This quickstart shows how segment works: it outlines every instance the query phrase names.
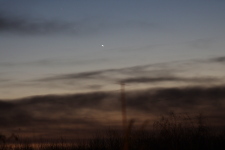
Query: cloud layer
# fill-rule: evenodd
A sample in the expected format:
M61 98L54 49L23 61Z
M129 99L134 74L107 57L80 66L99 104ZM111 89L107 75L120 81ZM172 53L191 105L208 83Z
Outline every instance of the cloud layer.
M94 34L101 33L102 30L108 29L112 30L119 29L124 29L129 28L143 30L148 30L157 29L159 25L154 23L150 23L146 21L130 20L118 22L114 22L107 19L91 18L93 19L84 18L80 20L66 21L58 20L54 20L32 19L28 19L0 14L0 32L10 32L19 34L32 35L36 35L34 34L41 35L56 34L60 33L74 35L80 35L78 36Z
M101 69L90 71L73 71L74 67L68 70L53 73L48 67L62 67L76 63L69 60L64 61L56 59L25 62L20 64L11 65L15 67L26 65L23 67L46 66L47 68L42 69L49 69L49 74L41 74L35 77L28 79L21 77L21 79L11 78L7 73L3 73L0 78L2 85L0 86L2 97L11 98L16 98L16 96L10 97L12 95L17 95L17 97L21 97L35 95L37 89L40 93L38 94L72 93L102 91L117 90L120 83L124 83L128 85L128 90L132 89L147 88L172 87L202 86L211 87L225 84L224 73L223 56L211 58L181 61L176 61L172 62L141 65L130 67L107 69ZM88 60L93 63L96 61L107 61L105 60ZM4 68L4 64L2 64Z
M56 83L64 84L71 83L82 82L84 85L86 82L91 83L97 84L101 86L105 84L125 83L128 84L143 84L148 85L152 84L157 85L155 84L161 85L167 83L174 84L172 85L178 84L191 85L195 84L200 85L208 85L215 84L224 83L223 78L219 77L221 73L220 72L210 75L206 74L209 72L210 68L214 66L223 68L222 63L223 65L223 57L216 57L212 58L203 60L191 60L184 62L179 62L163 63L148 65L143 65L131 67L116 69L111 69L91 71L65 74L60 74L42 78L34 80L34 82L39 83ZM199 73L199 70L201 70L202 74Z
M120 126L121 123L119 93L114 93L98 92L100 93L95 93L71 95L63 95L59 96L55 95L43 96L38 96L12 101L0 101L0 126L2 130L10 132L18 132L25 134L30 131L34 130L37 136L58 136L60 131L65 136L72 136L82 131L85 133L94 131L100 129L104 129L110 126L115 127ZM203 113L207 122L210 125L220 126L225 125L224 119L225 109L225 86L220 86L209 88L201 87L177 88L169 88L149 90L128 92L126 93L127 101L128 118L132 118L142 122L148 118L153 123L158 116L167 114L172 111L176 113L186 113L191 116ZM74 131L71 133L65 131L67 131Z
M0 31L6 31L19 33L30 34L45 34L59 32L67 32L73 29L74 27L75 26L69 23L62 23L51 21L53 22L39 21L29 21L24 19L13 17L8 17L1 15L0 16ZM74 32L76 31L75 29Z

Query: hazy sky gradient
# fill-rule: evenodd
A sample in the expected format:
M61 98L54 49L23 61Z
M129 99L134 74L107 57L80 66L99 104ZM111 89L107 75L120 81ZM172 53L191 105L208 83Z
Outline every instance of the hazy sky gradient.
M80 136L110 127L117 127L121 125L120 94L120 82L126 83L126 91L128 118L135 118L135 126L149 120L152 125L156 118L172 111L178 114L188 114L195 119L197 114L203 113L211 126L224 126L225 102L224 88L225 82L225 0L219 0L80 0L0 0L0 130L5 134L15 133L20 135L38 137Z
M225 14L224 10L225 2L220 0L195 0L183 1L173 0L169 1L161 0L120 1L88 0L69 0L65 1L59 0L41 0L37 1L33 0L0 0L0 98L15 98L39 94L38 95L54 93L71 93L76 92L89 91L89 86L94 87L108 86L122 80L129 81L115 71L112 77L117 76L117 79L111 79L110 82L93 81L89 81L88 85L81 80L77 83L71 84L70 89L62 85L52 81L56 88L49 88L46 83L42 83L41 79L56 78L67 76L67 74L80 74L90 72L103 71L113 69L123 69L135 66L139 66L164 63L169 64L178 61L187 61L218 58L224 56L225 24ZM209 62L201 63L199 73L193 74L191 70L195 64L186 67L190 74L196 78L198 74L209 75L212 71L203 68L205 74L201 73L202 65L208 66ZM216 72L220 72L219 76L221 76L221 66L214 63L214 68L219 68L218 70L214 69L213 77L217 75ZM138 76L130 74L129 78L143 77L147 77L143 70L141 75L141 71ZM115 90L116 86L105 89ZM166 70L172 70L171 67Z

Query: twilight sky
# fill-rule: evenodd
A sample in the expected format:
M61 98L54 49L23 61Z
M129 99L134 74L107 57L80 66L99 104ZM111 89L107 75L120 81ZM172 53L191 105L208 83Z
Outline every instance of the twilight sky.
M144 0L136 1L132 0L114 1L97 0L93 1L89 0L69 0L65 1L59 0L0 0L0 98L7 99L16 98L35 95L82 92L100 90L118 90L118 81L128 78L146 78L150 76L152 78L159 77L168 78L164 75L174 76L175 73L182 73L177 70L182 69L185 73L185 77L196 77L196 75L210 76L223 75L220 64L214 64L215 69L209 60L211 60L224 57L225 36L225 12L224 10L225 2L221 0L194 0L184 1L172 0L168 1L164 0ZM138 70L129 71L132 67L143 68ZM187 65L188 61L191 62L193 67ZM169 80L171 85L175 85L174 81ZM160 81L160 85L163 86L166 84ZM141 84L141 89L147 85ZM167 73L162 75L163 71ZM196 66L196 63L201 64Z
M82 134L82 129L96 129L110 125L115 126L121 123L119 96L119 83L126 83L128 118L139 118L139 122L149 119L153 120L160 115L172 111L191 114L205 113L209 120L213 121L213 125L220 125L224 124L225 105L224 101L225 65L225 1L219 0L110 0L0 0L0 129L9 133L21 132L25 135L37 134L43 136L47 136L49 132L56 135L76 132Z

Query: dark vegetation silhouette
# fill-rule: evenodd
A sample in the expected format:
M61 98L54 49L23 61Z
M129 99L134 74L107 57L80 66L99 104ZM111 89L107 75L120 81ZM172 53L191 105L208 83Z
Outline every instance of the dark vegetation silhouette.
M199 150L219 150L225 149L225 130L216 130L208 125L208 123L202 114L197 115L199 116L191 117L186 114L182 114L182 115L171 112L168 116L161 116L158 120L154 122L152 126L146 121L140 126L135 126L135 120L130 120L127 124L125 135L123 131L110 128L106 131L100 131L90 139L73 141L69 141L65 139L61 138L57 140L49 142L41 143L35 145L30 141L20 138L14 134L8 138L2 134L0 136L0 149L3 150L126 150L145 150L149 149L156 150ZM151 129L147 128L151 127Z

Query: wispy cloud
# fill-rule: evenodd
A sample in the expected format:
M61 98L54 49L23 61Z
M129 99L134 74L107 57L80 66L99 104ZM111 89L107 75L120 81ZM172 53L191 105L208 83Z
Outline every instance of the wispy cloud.
M79 73L71 74L61 75L53 77L45 78L40 80L40 81L44 81L59 80L64 80L79 79L84 79L93 78L100 77L100 75L105 71L95 71L91 72L87 72Z
M4 82L0 87L1 89L5 89L5 91L10 93L12 89L16 89L19 87L24 89L28 88L34 91L38 88L44 93L50 89L53 94L55 90L56 93L73 92L83 92L101 90L107 91L108 90L113 90L118 88L118 84L122 82L125 83L130 84L132 90L136 85L144 87L142 88L151 87L151 88L158 87L162 87L167 86L171 87L184 86L192 86L196 85L203 86L210 86L221 85L225 83L224 76L223 68L224 68L221 62L223 63L223 56L220 57L197 60L178 61L174 62L162 63L151 64L129 67L122 68L118 69L108 69L80 72L55 74L51 75L45 74L39 77L32 79L20 81ZM214 72L208 71L213 67L218 70Z
M223 62L225 58L221 57L217 57L215 58L203 60L192 60L184 62L161 63L157 64L143 65L131 67L116 69L111 69L92 71L83 72L57 75L52 76L39 79L35 80L38 81L51 82L63 80L86 79L93 79L106 80L115 82L134 83L152 83L169 82L167 81L176 82L196 82L200 83L209 82L216 82L220 80L219 78L212 76L208 77L207 75L205 76L200 76L186 77L178 75L179 73L183 72L187 72L187 70L190 70L198 65L206 65L213 62Z
M97 63L101 63L106 62L111 60L107 59L103 59L105 58L100 59L96 59L80 60L67 59L49 58L45 58L47 59L33 60L35 61L18 62L0 62L0 67L4 67L8 68L22 66L26 67L27 66L34 66L43 67L47 67L58 66L56 67L66 66L83 65Z
M160 27L159 26L159 25L155 23L151 23L143 21L133 20L122 21L118 23L119 22L116 23L107 19L103 19L95 18L90 19L85 18L77 21L74 20L69 22L68 21L56 20L51 21L47 20L28 19L0 14L0 32L10 32L29 35L30 34L41 34L39 35L53 34L64 33L74 35L82 35L95 34L100 32L105 29L112 29L112 30L116 29L131 28L135 29L148 30L156 28Z
M202 49L207 49L212 48L212 46L216 41L216 39L214 38L205 38L203 39L197 39L190 42L189 43L190 46L195 48Z
M1 15L0 16L0 31L7 31L19 33L30 34L42 34L60 32L67 32L72 30L73 29L75 33L77 31L74 29L74 25L69 23L63 23L51 21L48 22L44 21L29 21L24 19L13 17L8 17Z
M219 79L215 78L201 78L203 77L195 78L185 78L173 76L166 76L164 77L141 77L133 78L129 78L122 80L120 80L120 82L127 83L146 83L163 82L171 81L174 82L208 82L219 81Z
M141 79L144 84L143 78L144 79L149 81L144 83L146 83L151 82L150 79L151 81L157 83L155 82L163 82L163 77L165 82L166 81L165 77L168 81L172 73L172 70L159 68L158 67L148 70L150 66L140 66L130 67L118 69L110 69L94 71L91 71L76 73L65 74L57 75L46 77L40 79L32 80L37 83L39 82L46 83L55 83L59 82L61 84L65 84L69 83L70 84L76 82L82 82L82 80L84 85L86 82L83 81L89 81L87 82L90 83L95 80L95 81L99 81L98 83L94 82L94 86L98 86L101 87L105 84L114 83L120 83L122 82L129 83L133 82L134 84L138 79L140 83L142 81L140 81ZM157 77L161 76L161 80L158 78L158 81L157 81L156 77L157 75ZM88 85L88 87L92 87L92 85ZM175 82L175 78L174 76L174 80ZM167 75L167 76L164 75L168 74ZM142 76L144 75L145 77Z
M220 56L222 57L217 57L210 60L210 61L220 63L225 63L225 56Z

